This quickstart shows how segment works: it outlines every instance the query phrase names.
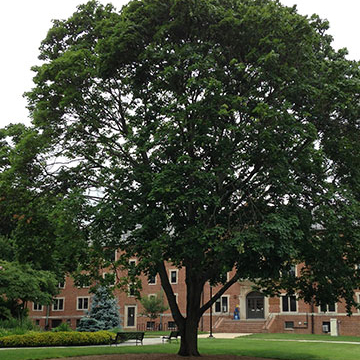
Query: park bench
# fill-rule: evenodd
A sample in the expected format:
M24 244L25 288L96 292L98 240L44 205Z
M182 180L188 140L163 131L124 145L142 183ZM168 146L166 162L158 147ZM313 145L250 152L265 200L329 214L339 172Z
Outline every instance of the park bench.
M112 339L110 345L115 344L117 345L120 342L124 342L130 340L135 340L137 345L139 341L143 346L143 344L144 332L118 332L116 335L115 339Z
M165 342L163 341L168 340L170 343L171 341L171 339L176 339L174 340L178 341L178 337L180 336L180 332L178 331L171 331L169 335L167 336L163 336L162 338L162 342Z

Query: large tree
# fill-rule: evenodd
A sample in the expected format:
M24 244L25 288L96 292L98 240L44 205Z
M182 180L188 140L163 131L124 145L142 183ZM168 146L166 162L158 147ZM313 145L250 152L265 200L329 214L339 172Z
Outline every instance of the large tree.
M75 188L70 189L63 181L59 183L60 176L52 177L47 172L47 168L50 164L57 169L56 173L61 172L61 163L52 158L51 164L47 157L51 155L46 151L48 142L45 136L41 135L36 129L28 128L21 124L14 124L0 130L0 263L3 269L0 273L0 300L4 317L17 316L22 318L27 314L26 310L27 303L31 301L44 305L51 305L51 300L58 292L58 284L64 277L66 273L76 269L78 261L86 246L80 224L84 220L81 216L82 203L78 201ZM44 181L46 177L46 187Z
M345 297L349 312L354 304L353 289L359 286L359 272L354 265L360 262L359 209L359 62L346 60L346 50L335 51L331 45L332 38L327 34L328 24L315 15L310 18L299 15L296 9L282 6L278 1L266 0L133 0L119 12L109 5L104 7L93 1L81 6L69 20L56 21L39 49L43 65L35 67L34 88L28 93L29 105L35 126L53 143L52 154L74 161L74 166L62 171L62 180L91 191L83 194L91 198L92 212L86 223L91 240L91 250L86 267L108 265L99 259L105 250L120 248L123 254L113 267L127 266L127 257L137 256L139 263L129 274L142 271L150 275L159 274L174 318L181 333L180 355L198 355L196 334L200 317L230 286L241 279L250 279L259 284L264 292L274 294L281 288L298 292L306 301L329 302ZM187 294L186 316L179 311L165 268L165 261L185 270ZM201 293L206 282L223 285L211 300L201 306ZM304 268L297 278L285 276L294 263L304 263ZM232 269L237 271L228 282L224 274Z

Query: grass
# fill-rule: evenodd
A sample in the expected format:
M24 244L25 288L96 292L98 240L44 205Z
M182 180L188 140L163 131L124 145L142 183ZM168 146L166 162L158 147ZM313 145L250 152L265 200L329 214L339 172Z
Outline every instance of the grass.
M199 349L202 354L225 354L272 358L276 359L291 360L359 360L360 349L360 345L355 344L329 343L263 341L267 339L275 338L272 336L277 334L265 334L265 336L258 336L261 334L248 337L244 337L235 339L199 339ZM168 344L139 346L119 347L108 347L59 348L27 349L0 350L0 358L8 360L30 360L86 355L140 353L166 353L173 354L178 351L179 343ZM318 340L318 336L313 336L308 340ZM342 337L345 339L349 341L350 337ZM289 340L289 335L285 334Z
M336 337L324 334L323 335L301 334L282 334L278 333L270 334L265 334L261 333L259 334L254 334L249 336L248 338L253 339L263 339L270 340L268 339L289 340L308 340L315 341L313 340L322 341L339 341L356 342L360 342L360 337L352 336L338 336Z

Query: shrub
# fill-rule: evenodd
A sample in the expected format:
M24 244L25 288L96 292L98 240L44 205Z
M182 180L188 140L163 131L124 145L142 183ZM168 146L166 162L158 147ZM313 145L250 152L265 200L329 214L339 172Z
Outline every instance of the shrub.
M91 333L81 332L83 333L72 331L74 332L32 332L22 335L11 335L0 338L0 347L25 347L58 346L70 346L93 345L98 345L109 344L111 338L114 338L114 334L108 331L102 331Z
M66 332L73 331L70 327L68 323L64 322L63 322L57 327L52 329L52 332Z

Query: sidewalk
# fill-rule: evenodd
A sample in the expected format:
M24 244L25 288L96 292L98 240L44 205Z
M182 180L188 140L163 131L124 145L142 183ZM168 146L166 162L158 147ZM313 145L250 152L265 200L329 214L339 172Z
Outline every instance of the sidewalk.
M213 337L215 338L222 339L232 339L238 337L247 336L252 334L250 333L213 333ZM198 338L209 338L209 334L200 334L202 335L198 335Z

